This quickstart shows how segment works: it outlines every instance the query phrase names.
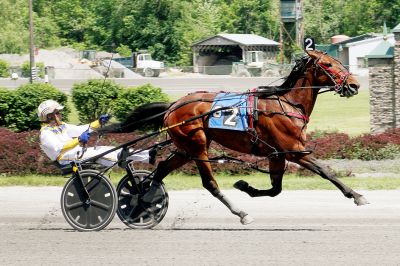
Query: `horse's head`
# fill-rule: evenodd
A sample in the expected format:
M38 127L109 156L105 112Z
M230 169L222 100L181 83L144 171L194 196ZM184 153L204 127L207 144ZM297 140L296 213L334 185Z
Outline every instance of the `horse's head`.
M350 97L358 94L358 90L360 86L358 82L348 70L349 69L345 68L341 62L337 60L323 52L317 51L306 51L312 60L314 65L316 68L314 73L319 81L322 85L330 86L334 86L334 90L343 97Z

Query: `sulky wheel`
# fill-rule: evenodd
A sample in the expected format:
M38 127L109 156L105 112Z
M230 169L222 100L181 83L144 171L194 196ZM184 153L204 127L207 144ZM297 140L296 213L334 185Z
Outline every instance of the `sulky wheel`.
M78 176L74 176L68 180L63 189L61 197L61 204L62 212L67 222L74 228L80 231L97 231L106 227L112 220L116 213L117 203L116 191L110 180L99 172L94 170L84 170L80 172L83 183L88 193L86 193Z
M149 190L152 179L150 177L151 172L144 170L137 170L132 173L132 175L127 175L122 178L117 187L118 199L118 205L117 214L121 221L129 227L136 229L142 229L151 228L157 225L164 217L168 208L168 194L163 183L159 188L156 194L156 200L149 205L142 201L142 196Z

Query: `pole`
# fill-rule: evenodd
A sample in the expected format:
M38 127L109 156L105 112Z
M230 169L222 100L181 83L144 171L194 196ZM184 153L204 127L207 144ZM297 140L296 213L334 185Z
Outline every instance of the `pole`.
M33 17L32 4L32 0L28 0L29 4L29 31L30 49L30 83L33 83L34 77L33 79L32 69L33 69L37 66L35 66L34 47L34 42L33 23Z

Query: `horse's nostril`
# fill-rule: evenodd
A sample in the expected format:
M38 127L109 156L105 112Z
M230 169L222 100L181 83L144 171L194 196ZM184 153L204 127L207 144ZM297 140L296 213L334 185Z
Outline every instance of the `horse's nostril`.
M347 85L349 86L349 87L353 89L358 90L360 86L359 84L351 83Z

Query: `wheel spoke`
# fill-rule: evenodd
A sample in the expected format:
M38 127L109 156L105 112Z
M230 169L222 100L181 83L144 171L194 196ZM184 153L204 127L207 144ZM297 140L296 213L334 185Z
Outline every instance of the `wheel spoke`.
M98 207L105 210L110 210L111 208L112 207L108 205L95 200L91 200L91 204L94 206Z
M80 207L84 205L84 203L82 202L75 202L77 203L67 204L66 202L65 206L67 209L72 210Z
M95 189L101 181L102 180L96 177L92 178L86 185L87 186L85 186L88 192L88 193L92 193L90 192ZM92 196L96 193L94 193L90 196Z

